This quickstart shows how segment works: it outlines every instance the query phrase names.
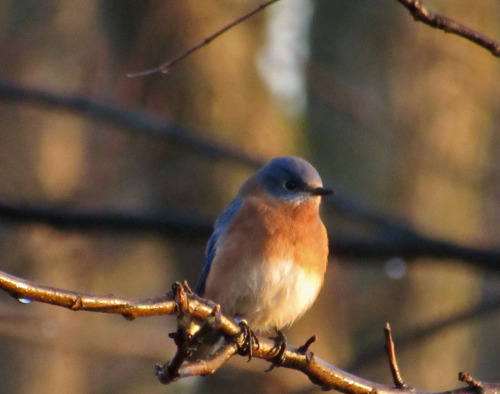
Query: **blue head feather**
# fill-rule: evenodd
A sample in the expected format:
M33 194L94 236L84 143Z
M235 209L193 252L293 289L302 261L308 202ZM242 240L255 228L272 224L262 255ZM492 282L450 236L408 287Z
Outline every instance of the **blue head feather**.
M330 194L332 192L325 188L324 190L322 181L316 169L310 163L303 159L292 156L286 156L273 159L270 163L257 172L256 177L268 192L277 198L292 202L301 201L309 198L313 196Z

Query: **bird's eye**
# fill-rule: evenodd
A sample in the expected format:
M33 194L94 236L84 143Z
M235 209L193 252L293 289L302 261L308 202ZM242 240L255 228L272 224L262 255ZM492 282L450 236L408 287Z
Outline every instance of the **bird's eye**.
M297 187L297 183L293 181L287 181L284 185L287 190L291 191L296 189Z

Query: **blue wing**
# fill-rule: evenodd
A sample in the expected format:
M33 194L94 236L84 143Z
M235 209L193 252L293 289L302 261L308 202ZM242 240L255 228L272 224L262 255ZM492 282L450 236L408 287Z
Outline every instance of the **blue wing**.
M236 198L231 202L217 220L215 224L214 231L208 241L205 252L205 264L204 266L196 287L196 294L203 296L204 291L207 278L209 274L214 257L215 257L219 238L227 229L230 223L241 207L242 203L240 199Z

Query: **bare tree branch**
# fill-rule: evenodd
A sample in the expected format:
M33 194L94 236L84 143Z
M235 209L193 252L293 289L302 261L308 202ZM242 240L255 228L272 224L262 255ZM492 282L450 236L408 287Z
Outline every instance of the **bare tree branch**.
M83 231L98 230L125 232L152 232L173 237L180 237L194 241L207 240L213 230L214 218L205 218L196 213L181 213L177 211L165 209L149 213L120 212L110 211L68 211L56 207L28 206L14 206L0 202L0 219L17 223L40 223L47 224L60 229L71 229Z
M414 19L433 27L449 33L455 34L468 40L486 49L494 56L500 57L500 44L478 32L457 22L451 18L430 12L424 7L420 0L396 0L411 12ZM187 50L177 57L158 66L147 70L127 74L128 77L136 77L149 75L157 72L168 73L173 66L201 48L205 46L232 28L271 5L280 0L270 0L255 9L232 22L203 40L199 43Z
M386 258L394 256L405 258L423 257L456 258L476 264L482 268L496 270L500 268L500 251L468 247L424 236L406 224L374 209L371 205L357 197L353 196L339 185L326 178L324 182L335 190L336 194L325 201L326 205L335 209L338 213L364 222L375 227L379 235L373 238L348 237L337 234L331 242L333 254L345 256L371 258ZM182 147L188 148L207 156L219 159L225 159L254 167L258 167L264 164L263 160L201 138L173 122L157 119L146 113L104 104L79 96L62 96L39 90L25 89L0 80L0 99L44 106L69 111L98 120L104 121L157 138L164 138ZM200 219L196 216L168 211L160 219L158 214L148 216L128 213L94 212L70 213L48 208L36 207L15 207L0 203L0 216L17 221L38 221L61 227L69 227L85 229L96 228L110 228L123 231L156 231L172 234L185 234L191 237L201 236L207 237L212 229L212 220Z
M148 70L127 74L128 77L136 77L149 75L157 72L168 73L173 66L215 39L232 28L271 5L280 0L270 0L255 9L232 22L208 37L204 39L204 40L172 60L166 62L161 65Z
M54 305L70 309L74 311L82 310L105 313L120 314L129 319L133 319L137 317L166 315L175 314L177 307L171 296L150 298L134 299L119 297L112 295L97 295L88 293L65 290L42 285L7 274L0 271L0 288L18 300L23 300L36 301Z
M267 163L262 158L250 156L233 148L225 147L208 140L202 138L172 121L160 120L143 111L135 111L128 109L100 103L88 98L80 96L65 96L34 89L26 89L0 80L0 99L37 105L66 110L96 120L108 122L134 132L140 132L155 138L163 138L181 147L188 148L207 157L229 160L256 168L262 166ZM332 206L340 213L361 220L390 232L408 236L415 234L414 230L401 221L396 220L374 209L369 203L351 194L331 179L325 179L325 183L330 187L335 190L335 194L325 201L327 205Z
M120 314L129 319L140 317L179 314L180 310L201 322L214 313L214 304L195 295L187 293L181 284L173 284L174 293L161 297L135 299L70 291L42 285L12 276L0 271L0 288L17 299L41 302L74 310L82 310L106 313ZM287 346L281 366L303 372L315 384L325 389L335 389L345 393L367 394L372 393L400 393L417 394L421 392L409 387L398 388L372 382L348 373L333 366L320 359L307 349L312 341L308 340L305 345L298 348ZM170 363L156 367L156 373L161 382L166 383L185 377L200 374L209 374L214 372L229 359L238 353L238 347L235 341L228 341L217 352L206 360L192 363L184 362L177 364L173 370ZM462 373L468 386L453 390L445 393L477 393L478 388L485 392L500 390L500 384L489 384L476 381ZM266 339L259 339L259 346L253 348L253 357L273 362L275 355L274 343ZM225 338L237 338L241 332L239 326L231 319L220 314L218 326ZM179 329L185 329L180 324ZM175 372L173 376L169 373Z
M133 110L108 104L101 103L83 96L58 95L42 90L23 88L0 80L0 98L8 102L18 102L63 110L78 114L90 119L108 122L120 127L147 135L155 138L166 139L180 147L184 147L199 153L205 156L232 160L236 162L257 167L263 163L262 158L252 157L236 149L222 146L197 136L177 123L165 119L161 119L143 111Z
M119 298L111 295L97 296L89 293L73 292L36 284L0 272L0 287L15 298L42 302L64 307L68 309L120 314L129 319L151 316L179 314L180 308L201 321L214 313L213 305L190 295L181 301L170 296L138 299ZM370 392L389 393L420 393L406 386L400 376L395 356L394 345L389 328L386 341L396 388L367 381L340 370L324 362L308 351L310 341L298 348L288 347L282 367L296 369L303 372L315 383L325 389L335 389L350 393L366 393ZM372 221L381 223L387 234L392 230L402 230L403 235L408 237L401 245L400 253L388 253L411 257L434 253L447 257L465 258L498 265L500 252L468 248L424 237L405 225L393 222L372 211ZM426 11L419 0L397 0L409 10L415 19L433 27L461 36L487 49L495 56L500 57L500 45L487 37L449 18ZM175 369L177 375L166 375L165 371L172 366L172 361L157 369L157 374L163 384L186 376L213 373L238 352L237 344L229 342L220 348L210 359L194 363L187 363L181 358L176 362ZM175 124L154 128L155 121L136 124L135 128L153 134L164 135L178 143L216 156L245 161L245 156L241 155L177 130ZM70 110L88 113L99 119L116 122L128 127L142 117L135 117L135 111L126 111L121 113L101 111L92 112L92 102L85 99L59 102L47 100L56 97L44 96L42 91L31 97L35 102L64 107ZM146 75L157 71L165 73L174 65L228 30L278 0L272 0L228 25L173 60L153 69L128 76ZM21 210L16 212L28 220L47 220L57 225L82 222L84 227L92 217L86 214L79 214L66 216L60 212L25 211ZM469 386L451 391L465 393L499 391L500 385L483 383L462 372L458 375L460 380ZM262 341L260 347L253 350L254 357L272 361L273 355L273 344ZM232 320L221 316L221 328L227 336L236 336L240 329ZM399 237L385 238L389 240L389 244L372 243L373 248L368 253L383 254L391 250L390 246L396 239L404 239L399 233ZM104 216L104 222L114 222L118 227L127 226L126 221L121 221L124 217L119 215ZM253 165L259 163L259 159L250 159L246 162ZM204 234L208 227L194 224ZM103 216L94 215L94 223L103 220ZM10 209L11 218L16 216L10 207L0 207L0 215L3 208ZM355 215L363 217L362 211L354 209ZM98 108L106 110L106 105ZM185 225L183 219L180 227Z
M124 232L139 231L150 231L174 237L180 237L194 241L206 240L213 230L214 218L204 218L195 213L181 213L171 210L165 210L149 214L143 213L100 211L70 212L55 208L27 206L15 207L0 202L0 218L18 223L41 223L48 224L57 228L83 230L108 230ZM494 271L500 270L500 250L485 249L463 246L442 240L430 238L417 233L410 233L394 231L382 231L382 234L369 238L335 233L330 239L330 251L332 255L345 257L383 260L395 256L408 259L423 257L455 259L461 259L477 266L482 269Z
M411 259L423 257L442 259L458 259L467 262L484 270L498 271L500 267L500 249L476 248L454 243L441 239L428 237L415 231L409 232L386 232L382 229L381 234L370 237L348 236L344 234L333 234L330 239L331 253L336 256L375 259L385 259L396 256L405 259Z
M460 36L486 49L495 57L500 57L500 44L480 33L468 27L463 25L448 17L432 13L425 8L420 0L396 0L410 11L415 20L422 22L432 27Z

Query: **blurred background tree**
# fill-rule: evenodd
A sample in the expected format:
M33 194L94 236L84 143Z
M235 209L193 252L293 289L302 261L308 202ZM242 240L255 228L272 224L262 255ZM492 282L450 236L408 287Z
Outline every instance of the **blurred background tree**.
M1 78L14 84L67 95L81 95L132 110L141 109L160 119L172 120L201 137L264 159L289 153L307 157L323 175L387 213L402 218L424 234L468 245L497 246L500 232L499 141L499 60L467 41L418 25L396 1L283 0L228 32L176 66L169 74L130 79L125 74L150 68L172 58L259 5L260 1L179 1L88 0L84 2L0 0ZM136 134L90 118L46 108L21 105L4 100L0 107L0 202L16 205L57 207L68 210L105 209L162 214L165 209L215 218L253 169L241 163L205 156L162 139ZM74 313L44 305L21 306L4 294L0 299L0 391L5 393L268 392L318 392L301 373L280 369L264 375L265 363L232 360L212 377L188 379L163 388L153 376L153 365L171 357L175 351L167 333L173 330L175 319L166 317L128 322L115 316ZM369 363L353 365L366 348L382 339L383 322L390 321L395 335L471 307L498 291L499 278L463 261L419 259L405 262L395 256L387 261L337 258L334 250L325 285L316 306L287 332L290 343L299 344L314 333L321 339L311 349L322 358L371 380L391 383L387 362L380 358ZM203 263L204 240L162 236L154 232L66 231L45 225L0 221L1 270L36 281L73 290L141 296L163 295L174 280L187 279L194 284ZM472 323L458 325L400 350L399 360L406 382L425 391L455 388L457 372L464 369L480 380L499 381L500 347L498 313ZM428 0L426 6L497 38L500 7L494 0L441 2ZM325 213L331 236L348 231L365 231L331 210Z

